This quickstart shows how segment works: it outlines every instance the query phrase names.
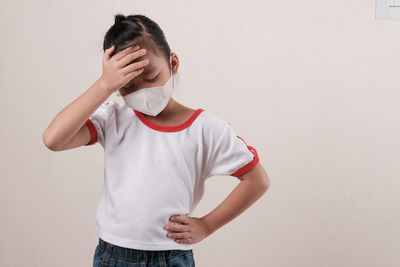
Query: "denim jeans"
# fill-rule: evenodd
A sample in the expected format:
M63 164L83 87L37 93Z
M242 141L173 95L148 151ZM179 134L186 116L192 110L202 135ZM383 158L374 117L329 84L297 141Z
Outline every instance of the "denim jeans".
M195 263L192 250L161 250L157 251L151 250L141 250L122 247L109 243L99 238L99 242L95 250L95 253L93 259L93 267L107 266L110 267L143 267L147 266L156 267L168 267L172 266L177 267L195 267Z

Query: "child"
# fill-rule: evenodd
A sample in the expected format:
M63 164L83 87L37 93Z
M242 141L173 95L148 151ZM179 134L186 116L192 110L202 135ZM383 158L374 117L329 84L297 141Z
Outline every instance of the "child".
M176 54L172 53L162 31L156 23L143 15L124 16L117 13L114 25L107 31L104 41L103 75L87 91L58 114L42 137L50 149L57 151L100 143L105 153L104 183L96 215L99 238L93 260L93 266L127 266L134 263L149 266L194 266L193 244L202 240L239 214L267 191L269 180L259 161L257 151L238 136L230 124L201 108L193 109L180 104L171 97L175 87L173 74L177 73L179 62ZM204 193L204 180L215 175L230 175L247 182L215 210L202 218L189 217ZM105 102L111 94L117 91L124 101Z

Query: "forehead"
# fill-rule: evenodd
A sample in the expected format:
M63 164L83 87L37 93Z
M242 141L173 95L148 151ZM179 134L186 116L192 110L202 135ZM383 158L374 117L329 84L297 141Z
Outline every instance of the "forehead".
M129 64L141 61L146 59L150 61L149 62L144 68L144 70L143 74L151 73L151 72L159 69L164 67L168 67L165 62L164 58L155 54L153 51L145 48L146 50L146 54L142 56L136 58L132 61Z

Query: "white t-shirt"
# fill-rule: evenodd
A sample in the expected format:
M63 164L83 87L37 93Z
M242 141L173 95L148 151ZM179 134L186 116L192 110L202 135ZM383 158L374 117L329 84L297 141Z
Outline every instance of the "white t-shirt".
M129 107L123 102L110 101L102 104L89 118L85 123L91 132L91 140L87 145L100 143L104 149L104 182L96 214L96 221L99 237L106 241L122 247L145 250L168 250L175 249L188 250L194 248L194 244L181 244L166 236L169 232L163 228L166 224L177 224L168 219L173 215L191 215L204 193L204 180L215 175L229 175L237 177L252 169L259 161L256 149L246 144L236 133L229 123L200 108L195 111L192 116L183 123L175 126L163 126L151 122L140 112Z

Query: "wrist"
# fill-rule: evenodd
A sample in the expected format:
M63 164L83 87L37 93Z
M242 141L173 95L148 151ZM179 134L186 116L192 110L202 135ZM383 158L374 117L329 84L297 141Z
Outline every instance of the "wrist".
M113 91L107 83L106 81L105 81L101 78L99 78L96 82L97 85L100 89L101 90L106 93L110 95L114 92Z
M203 222L208 232L208 235L212 234L216 230L212 222L207 216L207 215L200 218Z

